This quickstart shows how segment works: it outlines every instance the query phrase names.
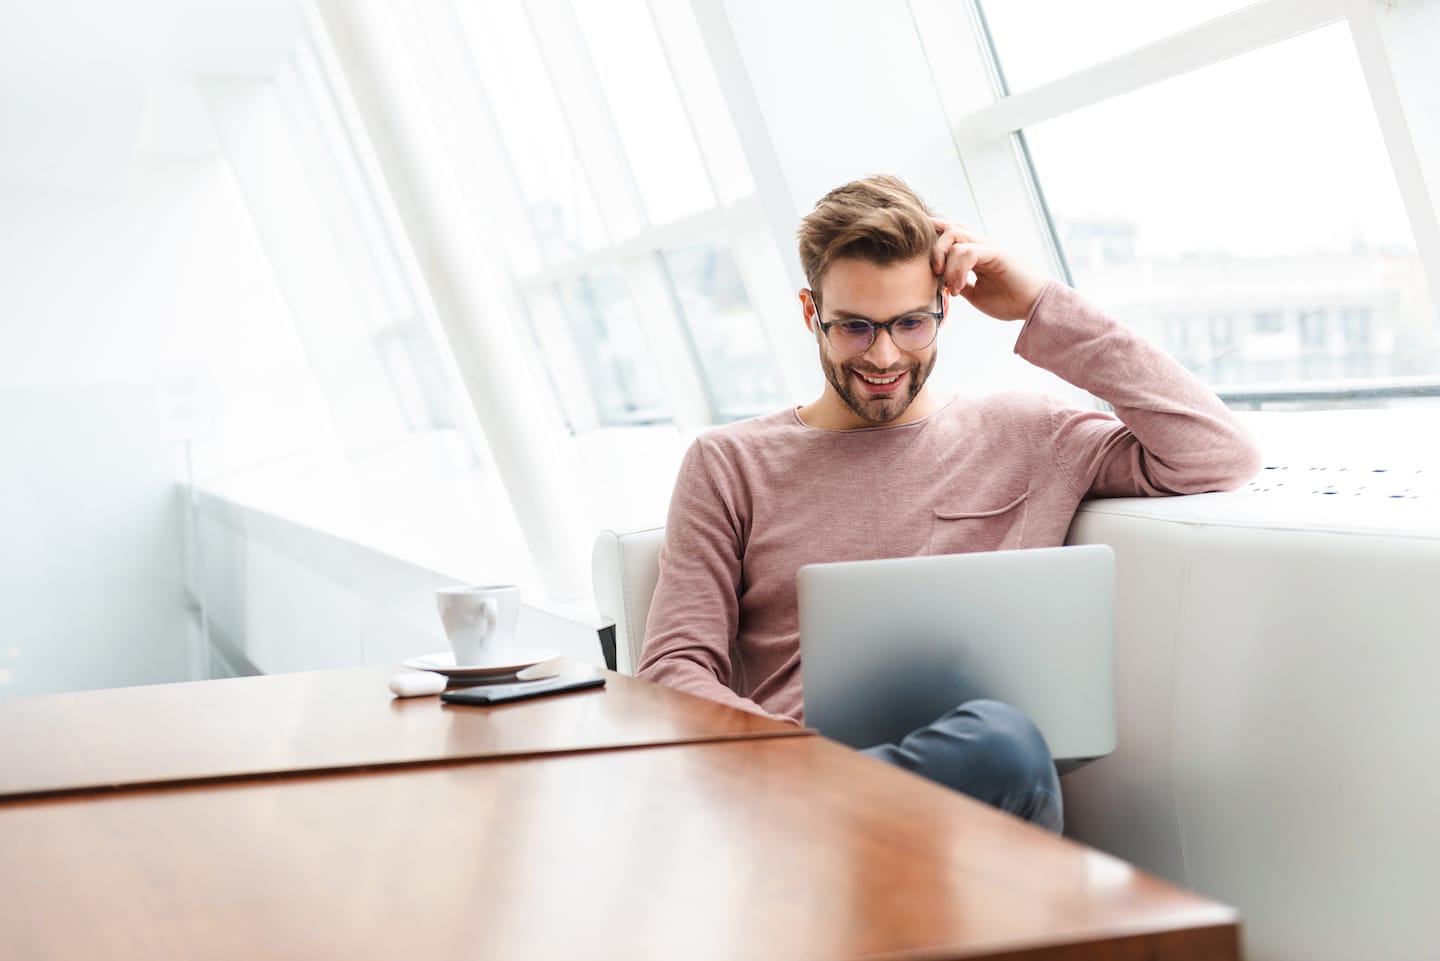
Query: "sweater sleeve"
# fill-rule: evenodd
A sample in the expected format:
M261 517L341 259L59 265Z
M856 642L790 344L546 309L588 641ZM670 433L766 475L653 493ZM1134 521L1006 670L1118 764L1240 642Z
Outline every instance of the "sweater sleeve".
M1187 494L1236 488L1254 475L1260 466L1258 449L1246 430L1213 392L1169 355L1108 316L1067 286L1052 281L1041 293L1016 342L1016 354L1110 403L1115 415L1056 406L1051 413L1058 461L1081 497Z
M682 462L670 503L664 542L659 556L659 576L647 623L638 676L724 704L780 720L792 721L787 716L772 714L732 690L732 647L737 636L743 542L739 520L711 476L700 439L692 444Z

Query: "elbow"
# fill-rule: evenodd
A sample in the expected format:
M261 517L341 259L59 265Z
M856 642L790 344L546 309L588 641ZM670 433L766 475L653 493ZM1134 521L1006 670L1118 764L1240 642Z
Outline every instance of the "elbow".
M669 666L664 652L658 651L647 646L634 672L635 677L663 684L665 684Z
M1261 451L1255 441L1246 433L1238 432L1229 442L1214 449L1203 468L1195 473L1195 481L1183 485L1174 493L1187 494L1231 491L1241 487L1255 477L1262 467Z
M1142 468L1152 496L1170 496L1231 491L1241 487L1255 476L1261 468L1261 454L1258 446L1248 434L1237 430L1234 434L1212 445L1202 455L1198 450L1183 459L1160 460L1152 458Z
M658 645L648 646L635 673L636 677L647 680L669 687L685 690L690 689L697 675L703 678L713 677L723 684L728 684L728 676L723 675L719 667L702 654L687 650Z
M1248 431L1238 431L1231 446L1231 455L1228 461L1228 470L1223 472L1215 491L1227 491L1237 489L1255 477L1262 468L1262 456L1258 444Z

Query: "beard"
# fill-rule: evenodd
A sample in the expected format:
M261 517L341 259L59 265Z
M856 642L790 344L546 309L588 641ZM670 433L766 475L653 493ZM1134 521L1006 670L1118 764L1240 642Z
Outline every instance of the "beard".
M829 383L846 406L857 416L868 424L879 426L895 420L905 413L924 385L938 357L938 351L933 351L923 364L918 359L886 371L864 370L870 376L891 376L903 373L908 373L902 388L893 394L877 396L865 394L865 389L857 384L855 375L861 371L852 361L834 361L822 354L822 367Z

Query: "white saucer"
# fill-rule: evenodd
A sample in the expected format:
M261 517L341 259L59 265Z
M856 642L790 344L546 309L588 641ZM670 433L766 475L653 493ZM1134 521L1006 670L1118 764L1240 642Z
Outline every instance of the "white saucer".
M478 664L456 666L453 652L448 650L411 658L403 662L403 666L413 669L439 673L452 678L477 678L513 674L527 667L557 657L559 652L550 649L510 648L496 654L493 658Z

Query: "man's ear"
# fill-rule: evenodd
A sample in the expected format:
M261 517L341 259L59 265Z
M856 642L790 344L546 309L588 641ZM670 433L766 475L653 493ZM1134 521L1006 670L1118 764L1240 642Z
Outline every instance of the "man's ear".
M799 292L798 296L802 306L802 315L807 328L811 333L815 333L818 320L818 312L815 306L812 293L808 288L802 288Z

